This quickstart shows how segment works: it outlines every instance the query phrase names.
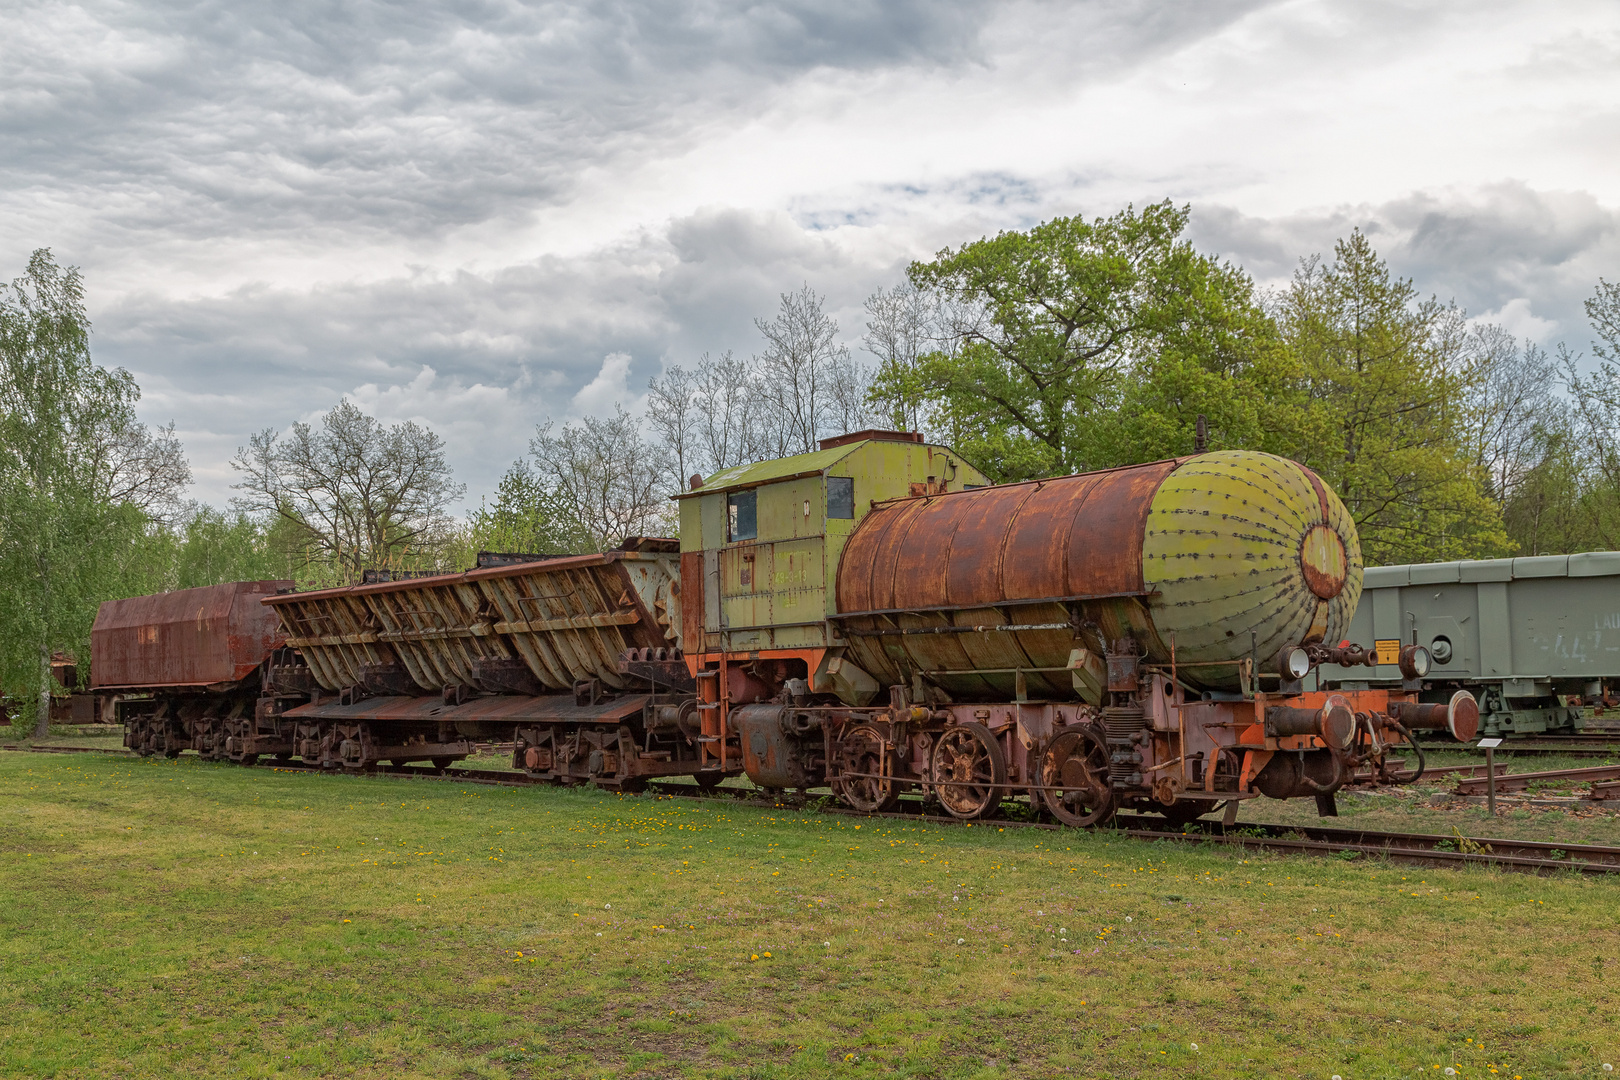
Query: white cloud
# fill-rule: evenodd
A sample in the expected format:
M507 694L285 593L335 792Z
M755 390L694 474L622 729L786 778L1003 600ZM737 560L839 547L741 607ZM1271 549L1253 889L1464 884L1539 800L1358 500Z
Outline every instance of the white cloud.
M597 375L576 393L572 400L571 411L578 416L591 416L609 414L617 407L626 407L630 412L637 403L627 384L632 360L628 353L616 352L605 356Z
M1548 341L1560 327L1556 321L1539 317L1532 312L1530 299L1518 296L1497 310L1480 314L1475 321L1487 324L1498 324L1515 336L1537 343Z

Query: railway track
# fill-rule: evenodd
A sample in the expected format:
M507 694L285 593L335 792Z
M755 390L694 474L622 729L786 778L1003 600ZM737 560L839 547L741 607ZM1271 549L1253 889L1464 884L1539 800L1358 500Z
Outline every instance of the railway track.
M1605 749L1600 747L1580 745L1567 746L1531 745L1517 745L1506 743L1497 750L1498 760L1508 759L1516 755L1523 756L1557 756L1602 759L1612 759L1620 757L1620 749Z
M1430 867L1485 865L1518 872L1538 873L1577 872L1590 875L1620 874L1620 847L1467 836L1385 832L1327 827L1243 822L1228 827L1215 820L1198 820L1180 827L1154 815L1119 814L1111 827L1121 834L1136 839L1171 843L1204 844L1316 856L1362 857ZM372 776L435 782L449 781L511 787L550 786L550 782L522 774L465 768L432 769L403 766L382 767L370 773L337 773L299 762L265 762L253 768L362 777ZM874 814L837 806L802 807L812 812L872 819L890 819L960 826L993 824L999 828L1027 828L1060 831L1068 827L1044 822L1007 819L972 822L926 812L920 800L909 799L893 812ZM781 805L751 789L719 787L707 790L696 785L664 782L649 785L648 792L666 797L701 798L770 806ZM133 755L122 749L3 745L1 751Z

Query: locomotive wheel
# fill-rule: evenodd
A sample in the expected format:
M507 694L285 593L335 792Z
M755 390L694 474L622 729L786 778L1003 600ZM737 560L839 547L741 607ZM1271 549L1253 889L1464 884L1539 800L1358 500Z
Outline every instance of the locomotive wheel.
M1118 807L1108 783L1108 752L1105 743L1090 730L1070 730L1058 734L1041 757L1041 778L1043 799L1047 807L1058 820L1075 827L1088 827L1107 821Z
M930 766L931 779L936 797L949 814L962 819L980 818L992 813L1000 804L1007 779L1005 758L995 737L981 724L969 722L950 727L941 735L932 752Z
M865 812L886 812L898 805L899 787L892 775L892 769L885 767L892 761L881 735L874 727L862 725L849 730L840 740L838 754L842 770L864 775L838 778L838 796L852 808Z
M719 785L724 776L723 772L716 770L694 773L695 784L703 791L712 791Z

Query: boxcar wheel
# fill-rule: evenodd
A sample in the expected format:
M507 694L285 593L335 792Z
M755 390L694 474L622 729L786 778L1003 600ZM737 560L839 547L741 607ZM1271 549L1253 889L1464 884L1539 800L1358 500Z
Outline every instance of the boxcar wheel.
M897 806L900 791L889 765L892 757L881 734L871 726L861 725L847 731L840 740L837 752L841 769L858 775L838 778L838 796L849 806L862 812L887 812Z
M930 766L930 778L939 803L953 816L963 819L980 818L992 813L1001 802L1007 781L1007 770L1004 756L994 735L981 724L969 722L950 727L941 735L932 752Z
M1041 757L1041 781L1045 805L1058 820L1075 827L1088 827L1107 821L1118 808L1108 781L1108 751L1105 743L1088 729L1071 729L1056 736Z

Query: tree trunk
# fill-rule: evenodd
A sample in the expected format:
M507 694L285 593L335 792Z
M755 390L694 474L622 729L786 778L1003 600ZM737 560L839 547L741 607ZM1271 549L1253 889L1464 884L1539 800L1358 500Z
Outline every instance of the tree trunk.
M52 693L51 651L48 644L41 643L40 648L40 686L35 731L35 738L46 738L49 734Z

